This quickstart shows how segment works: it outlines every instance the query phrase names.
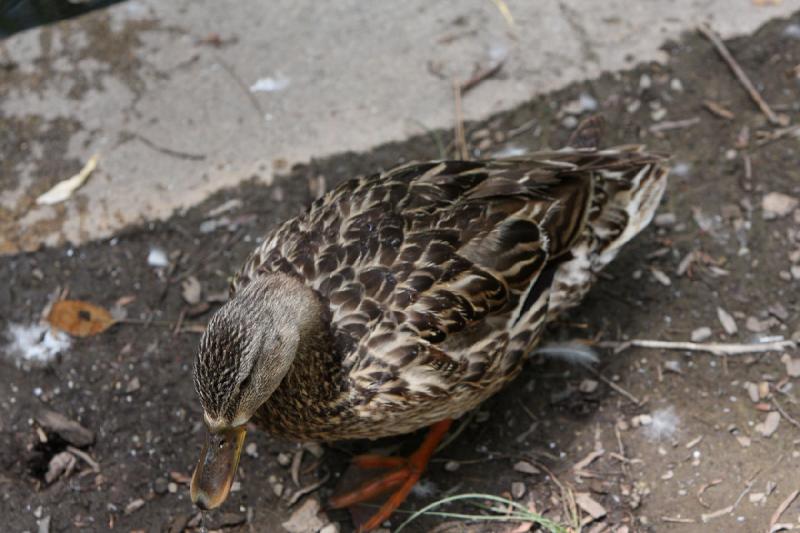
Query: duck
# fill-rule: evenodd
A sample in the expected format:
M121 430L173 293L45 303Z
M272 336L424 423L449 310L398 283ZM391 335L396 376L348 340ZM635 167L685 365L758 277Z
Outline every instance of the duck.
M363 485L329 500L333 508L344 508L390 493L388 499L359 530L370 531L388 519L418 482L430 458L454 421L511 383L540 340L545 325L566 310L577 305L619 250L651 222L667 184L667 157L635 144L599 149L598 120L588 120L578 128L565 148L481 161L443 160L410 163L346 181L312 203L306 212L273 228L252 252L231 282L230 298L210 319L194 359L193 378L207 433L191 483L191 500L203 510L220 506L230 493L248 427L298 441L327 442L397 436L430 427L420 447L408 457L357 456L352 460L360 467L386 470Z

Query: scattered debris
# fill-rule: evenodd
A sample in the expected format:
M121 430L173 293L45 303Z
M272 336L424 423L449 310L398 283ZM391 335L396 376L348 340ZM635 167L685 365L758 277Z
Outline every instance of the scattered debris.
M40 409L35 416L36 422L45 430L50 433L56 434L65 441L79 448L88 446L94 443L95 439L95 433L78 423L57 412L47 409Z
M147 262L149 266L156 268L164 268L169 266L169 260L165 251L160 248L156 247L151 247L147 257Z
M780 422L781 416L777 411L773 411L768 413L764 421L756 425L754 429L763 436L767 438L771 437L777 430Z
M717 313L718 319L723 328L728 335L734 335L738 332L738 328L733 316L721 307L717 307Z
M74 469L76 462L76 458L70 453L65 450L54 455L49 462L47 471L45 474L45 483L50 484L63 475L68 476L70 472Z
M713 44L720 56L724 59L739 81L762 112L770 122L777 125L786 126L785 118L777 116L753 85L749 78L730 53L721 38L706 24L701 24L698 28L699 32L709 40Z
M771 220L787 216L797 207L800 203L797 199L788 195L778 192L770 192L762 198L763 219L767 220Z
M267 77L259 79L249 88L251 92L278 92L287 88L291 84L291 80L281 75L274 77Z
M320 506L319 501L315 498L309 498L303 502L303 504L294 511L289 519L281 524L284 529L290 533L317 533L320 529L326 525L327 521L320 518Z
M58 183L52 188L38 197L35 202L39 205L53 205L64 201L70 197L77 189L81 187L95 169L100 155L93 155L79 172L71 177Z
M85 337L97 335L112 326L116 322L111 314L103 308L85 301L75 300L61 300L54 303L47 318L50 325L75 337Z
M588 492L577 492L575 495L575 502L581 509L592 517L595 520L605 517L607 513L606 509L598 502L592 498Z

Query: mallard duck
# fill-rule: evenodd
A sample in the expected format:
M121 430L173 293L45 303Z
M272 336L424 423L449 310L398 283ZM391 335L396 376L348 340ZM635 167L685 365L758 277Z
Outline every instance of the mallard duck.
M230 300L212 317L201 340L194 366L194 382L209 433L191 483L191 499L202 508L218 507L227 497L238 463L247 424L298 441L333 441L398 435L433 426L419 450L408 459L365 456L355 459L363 467L389 467L391 472L350 493L332 498L333 507L346 507L393 489L397 490L364 527L365 531L382 523L407 496L451 422L496 393L519 373L526 355L532 352L547 320L579 302L601 269L613 259L619 248L649 224L665 188L667 174L662 157L647 152L640 146L622 146L610 149L574 148L533 153L525 157L492 160L416 162L345 182L313 203L307 212L276 227L252 253L232 283Z

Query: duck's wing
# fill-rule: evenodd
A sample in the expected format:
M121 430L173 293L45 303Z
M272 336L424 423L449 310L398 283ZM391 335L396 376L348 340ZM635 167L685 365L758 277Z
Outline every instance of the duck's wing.
M546 314L549 290L557 263L568 260L571 247L582 234L596 204L596 182L601 174L651 164L658 158L631 149L601 152L573 150L536 153L526 158L480 162L453 161L410 164L376 175L347 182L313 204L308 213L277 228L254 253L232 286L245 283L259 270L285 271L303 278L329 302L337 347L356 395L366 401L378 395L383 401L407 402L409 398L450 393L452 387L485 387L507 377L535 339Z

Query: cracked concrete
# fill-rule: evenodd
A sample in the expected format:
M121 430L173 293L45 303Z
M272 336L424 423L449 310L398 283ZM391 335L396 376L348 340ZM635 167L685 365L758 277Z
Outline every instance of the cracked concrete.
M168 216L175 210L193 205L215 191L253 177L268 182L293 163L346 150L359 150L453 124L452 79L467 80L476 68L504 58L501 74L470 91L464 98L465 118L476 119L518 104L535 95L638 62L662 59L661 45L705 20L726 37L751 32L766 20L800 9L799 0L785 0L778 5L757 6L750 0L681 0L644 2L568 0L557 3L507 2L516 23L511 27L488 0L387 3L239 0L158 2L154 0L130 0L109 9L14 36L0 43L0 252L9 253L67 241L78 242L110 235L125 225ZM100 153L99 169L71 199L57 206L35 206L34 198L74 172L94 153Z

